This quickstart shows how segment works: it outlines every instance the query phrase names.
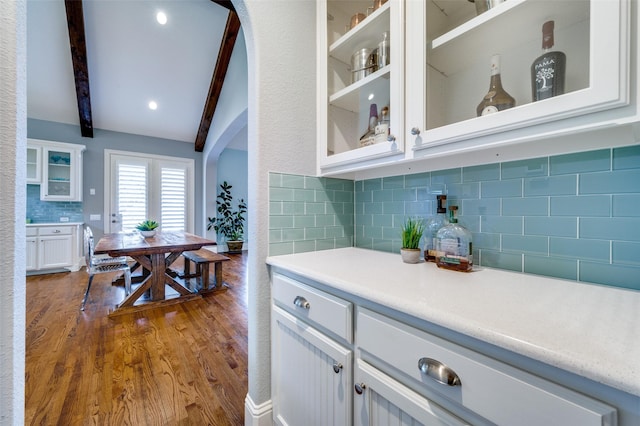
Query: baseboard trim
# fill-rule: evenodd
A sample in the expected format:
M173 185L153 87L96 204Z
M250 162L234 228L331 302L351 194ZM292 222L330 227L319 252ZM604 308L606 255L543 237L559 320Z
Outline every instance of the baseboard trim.
M246 395L245 402L245 426L273 426L272 416L273 406L271 399L258 405L254 403L249 394Z

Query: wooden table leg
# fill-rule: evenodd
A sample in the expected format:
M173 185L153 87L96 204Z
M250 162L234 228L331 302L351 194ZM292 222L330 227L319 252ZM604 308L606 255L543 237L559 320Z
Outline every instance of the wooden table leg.
M165 300L165 269L166 271L165 256L163 253L151 254L151 284L150 288L151 292L151 301Z

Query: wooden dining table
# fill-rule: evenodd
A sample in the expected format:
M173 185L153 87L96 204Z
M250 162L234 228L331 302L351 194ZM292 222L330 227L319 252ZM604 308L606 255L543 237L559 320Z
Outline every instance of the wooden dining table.
M128 256L137 261L132 270L140 266L143 268L142 274L137 277L141 284L136 288L116 307L115 311L130 310L139 310L134 308L145 308L163 304L168 301L172 302L188 300L202 296L187 288L183 283L176 280L169 267L180 257L183 252L197 250L205 246L215 245L216 242L193 234L181 231L157 231L155 236L146 238L136 231L105 234L95 246L95 254L107 254L113 257ZM168 299L165 291L167 285L177 292L179 296ZM147 300L136 303L145 293Z

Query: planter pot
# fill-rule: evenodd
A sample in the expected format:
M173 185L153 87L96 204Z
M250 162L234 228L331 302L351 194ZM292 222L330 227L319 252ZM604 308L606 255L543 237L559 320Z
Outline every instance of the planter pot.
M229 254L230 253L241 253L242 251L243 245L243 241L226 241L227 246Z
M420 260L421 254L421 249L403 249L405 248L401 249L401 255L403 262L412 264L419 263L421 259Z
M156 230L145 231L139 230L140 234L145 238L150 238L156 235Z

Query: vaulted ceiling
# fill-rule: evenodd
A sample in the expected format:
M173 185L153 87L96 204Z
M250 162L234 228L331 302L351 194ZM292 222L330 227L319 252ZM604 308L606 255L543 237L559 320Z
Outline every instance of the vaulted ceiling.
M240 23L230 2L225 0L27 0L27 113L29 118L79 125L83 136L91 137L95 128L190 142L196 151L203 150L240 27ZM167 24L161 25L155 17L158 12L165 12ZM151 101L156 102L157 110L148 108Z

